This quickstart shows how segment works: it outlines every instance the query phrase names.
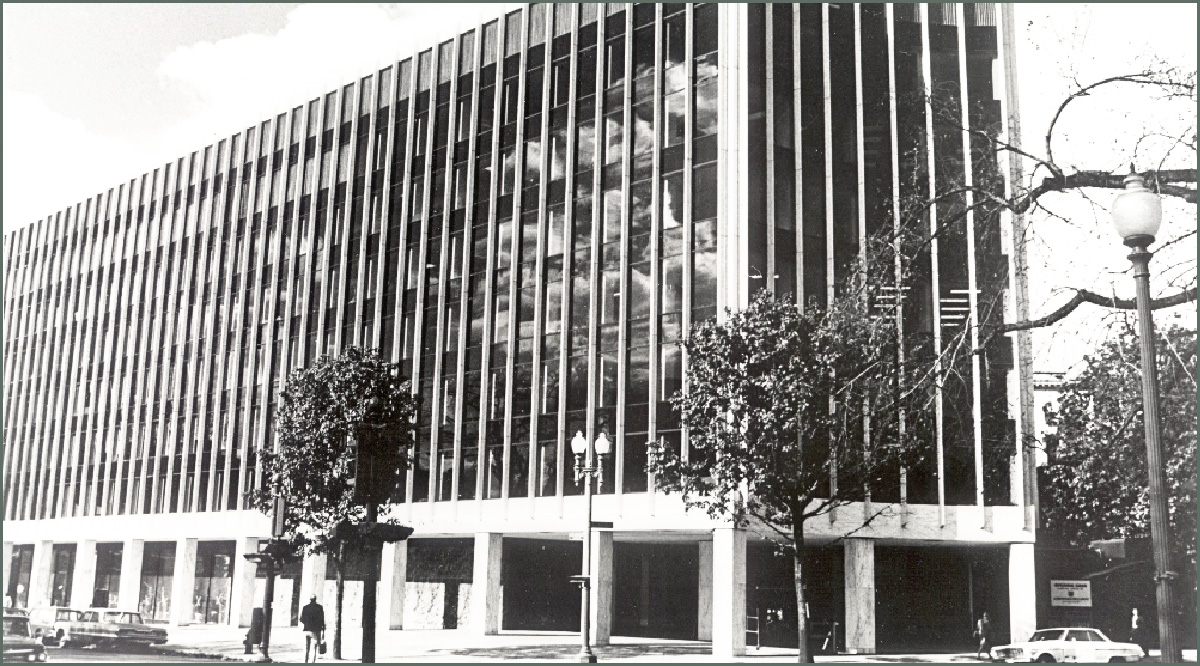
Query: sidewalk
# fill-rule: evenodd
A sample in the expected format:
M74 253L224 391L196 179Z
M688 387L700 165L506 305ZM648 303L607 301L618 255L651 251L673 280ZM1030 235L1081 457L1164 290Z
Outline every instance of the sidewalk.
M379 663L403 661L435 662L500 661L506 660L573 661L579 650L578 633L505 631L493 636L477 636L462 630L382 630L377 633L376 658ZM643 661L689 663L721 663L729 661L712 657L709 642L625 637L613 637L612 645L593 648L599 660L623 662ZM155 649L171 654L204 656L233 661L255 660L260 652L245 656L243 642L247 630L223 626L200 626L170 628L170 642ZM944 654L820 655L815 658L819 663L980 663L973 653ZM303 633L297 627L277 627L272 630L270 653L276 662L301 662L303 658ZM746 663L794 663L795 650L752 647L736 661ZM343 633L343 661L356 662L361 658L361 631L354 629ZM332 661L332 632L325 636L330 650L320 661ZM1196 650L1184 650L1184 660L1196 662ZM1156 655L1145 661L1157 661Z

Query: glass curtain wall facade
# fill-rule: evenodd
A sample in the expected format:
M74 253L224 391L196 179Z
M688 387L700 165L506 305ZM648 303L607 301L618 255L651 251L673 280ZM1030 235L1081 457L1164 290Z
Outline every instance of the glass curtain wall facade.
M681 337L691 324L717 315L718 282L774 289L780 296L818 305L833 294L866 236L904 215L911 201L956 183L997 188L999 169L983 138L960 129L1000 133L994 5L750 5L744 42L719 46L719 7L708 4L559 4L523 8L164 165L10 235L5 250L4 512L6 520L244 510L246 492L262 482L257 452L271 445L272 411L289 371L352 344L378 348L401 364L424 398L414 465L392 498L398 502L450 502L576 494L567 444L573 432L607 433L616 445L602 493L645 493L653 488L644 468L648 440L681 446L679 424L666 399L683 386ZM985 356L968 359L941 396L935 455L879 491L917 503L1008 503L1007 476L984 488L984 465L1004 464L1013 454L1006 379L1013 355L1000 337ZM984 226L968 192L927 211L928 248L914 259L916 279L903 287L906 333L935 347L964 327L998 321L1008 297L1008 261L996 225ZM723 215L719 157L734 147L746 155L744 220ZM727 132L721 61L744 58L746 127ZM718 244L730 225L740 226L749 270L743 276L717 266Z

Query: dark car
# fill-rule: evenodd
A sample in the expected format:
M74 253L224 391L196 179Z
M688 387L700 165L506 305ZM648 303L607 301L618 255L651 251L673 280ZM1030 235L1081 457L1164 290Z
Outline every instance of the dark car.
M144 646L165 643L168 637L164 629L147 626L138 612L121 611L104 609L95 609L81 612L78 622L74 623L70 633L71 642L81 644L114 645L120 644Z
M4 614L3 622L2 662L7 663L47 662L47 655L45 649L40 640L36 639L31 635L28 617L23 615L14 615Z

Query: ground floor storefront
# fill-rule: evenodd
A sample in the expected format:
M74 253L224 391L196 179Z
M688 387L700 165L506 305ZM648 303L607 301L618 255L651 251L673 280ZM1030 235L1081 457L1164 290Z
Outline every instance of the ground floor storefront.
M1035 629L1036 606L1032 543L903 542L897 539L853 538L818 540L805 551L805 578L810 647L817 653L855 653L970 650L974 620L987 611L997 642ZM792 553L746 530L722 527L709 530L597 531L592 542L592 633L600 646L615 636L711 641L715 655L739 655L751 646L795 648L797 612ZM457 629L488 636L502 630L577 631L580 623L580 592L569 578L580 572L583 550L578 535L564 532L480 532L424 537L386 546L378 562L349 561L345 567L344 623L351 628L360 624L364 580L377 580L380 627L415 630ZM140 610L147 621L177 625L248 626L265 590L265 577L242 555L258 550L260 538L167 539L4 542L4 589L9 602L21 606L105 607ZM300 606L315 594L332 617L338 571L325 556L309 556L301 563L285 568L275 584L273 625L295 626Z

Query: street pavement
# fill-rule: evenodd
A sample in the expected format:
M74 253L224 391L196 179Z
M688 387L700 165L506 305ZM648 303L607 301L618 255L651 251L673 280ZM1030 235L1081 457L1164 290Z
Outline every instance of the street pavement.
M478 636L463 630L382 630L377 633L376 658L379 663L405 661L432 663L477 662L516 660L549 661L574 661L579 651L578 633L564 632L505 631L493 636ZM247 630L223 626L202 625L170 628L170 642L150 649L160 652L165 660L188 659L219 661L251 661L259 658L258 649L252 655L245 655L243 642ZM613 637L611 645L593 648L599 661L634 662L724 663L730 660L712 657L710 644L706 642L626 637ZM817 655L817 663L980 663L973 653L943 654ZM296 627L277 627L272 630L270 654L275 661L302 662L304 656L303 633ZM749 647L746 655L735 660L744 663L795 663L795 650ZM361 657L361 631L347 629L343 636L343 661L359 661ZM320 660L332 661L332 632L325 636L330 650ZM1196 661L1196 650L1187 650L1184 661Z

